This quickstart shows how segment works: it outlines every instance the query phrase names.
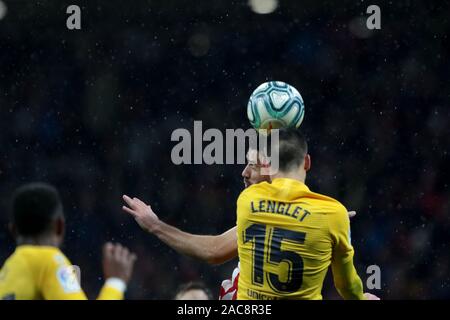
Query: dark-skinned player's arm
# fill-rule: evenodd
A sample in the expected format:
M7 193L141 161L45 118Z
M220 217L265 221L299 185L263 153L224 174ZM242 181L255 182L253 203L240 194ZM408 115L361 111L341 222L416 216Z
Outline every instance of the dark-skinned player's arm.
M75 276L75 270L69 260L62 254L55 256L53 252L40 257L38 267L31 272L36 274L37 284L37 288L44 300L88 300L80 285L79 281ZM103 267L105 282L96 300L120 300L124 299L124 294L127 285L130 280L136 259L136 255L120 244L106 243L103 248Z
M122 207L123 210L133 216L142 229L154 235L163 242L179 253L199 259L211 264L221 264L237 257L237 243L236 226L221 234L213 236L209 235L198 235L190 234L161 221L148 204L137 198L130 198L124 194L123 199L127 205Z

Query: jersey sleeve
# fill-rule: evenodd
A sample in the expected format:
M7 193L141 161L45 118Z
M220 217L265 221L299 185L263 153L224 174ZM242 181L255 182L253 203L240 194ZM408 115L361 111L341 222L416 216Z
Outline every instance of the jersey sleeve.
M38 283L38 288L45 300L86 300L87 298L80 285L76 269L62 253L52 253L43 257L42 262L45 263L39 276Z
M330 231L333 243L332 262L332 267L333 277L336 288L341 296L345 299L363 299L363 289L362 282L357 273L353 263L354 250L351 244L350 231L350 222L347 211L344 206L339 206L336 210L336 212L330 215L329 223Z
M111 278L106 281L101 290L98 297L97 296L97 300L123 300L124 298L125 285L122 280Z
M79 280L79 271L76 266L72 265L68 259L61 253L54 253L49 255L41 261L45 263L38 280L38 287L44 300L87 300L87 298L81 287ZM98 296L97 300L120 300L124 299L124 285L112 279L105 282Z
M349 219L347 210L342 206L338 206L333 214L330 214L329 220L329 224L330 232L332 238L333 244L333 259L337 259L342 261L342 263L345 263L353 258L354 252L353 246L351 244L350 220Z

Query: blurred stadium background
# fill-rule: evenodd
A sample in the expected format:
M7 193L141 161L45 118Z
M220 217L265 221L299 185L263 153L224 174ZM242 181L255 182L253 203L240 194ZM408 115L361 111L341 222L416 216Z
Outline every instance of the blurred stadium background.
M138 228L134 221L121 212L121 194L128 193L149 201L162 219L186 231L208 234L221 233L235 224L235 200L243 186L240 175L243 165L175 166L170 162L171 132L178 127L192 129L194 119L203 121L204 127L227 128L247 128L246 103L252 90L266 80L283 80L297 87L305 99L306 115L302 127L309 138L314 167L307 181L313 190L336 197L359 214L352 222L352 239L355 247L357 268L363 280L367 278L366 267L374 263L381 267L383 290L373 292L384 299L415 299L450 298L450 253L449 128L450 122L449 3L426 1L288 1L262 0L266 7L255 6L258 1L210 1L196 2L168 0L141 1L49 1L1 0L0 12L0 264L14 250L14 243L7 230L8 199L16 187L26 182L41 180L53 183L61 190L68 222L67 236L63 249L72 261L82 267L82 285L92 299L101 285L101 245L109 240L122 242L138 253L139 259L127 297L133 299L171 299L178 284L191 280L204 280L213 292L218 292L220 282L229 276L237 261L214 267L179 255ZM69 31L66 27L66 7L76 3L82 8L82 31ZM365 28L366 8L371 4L380 5L382 15L381 30L370 31ZM324 299L339 298L329 278L324 289ZM269 14L257 14L258 10L275 11Z

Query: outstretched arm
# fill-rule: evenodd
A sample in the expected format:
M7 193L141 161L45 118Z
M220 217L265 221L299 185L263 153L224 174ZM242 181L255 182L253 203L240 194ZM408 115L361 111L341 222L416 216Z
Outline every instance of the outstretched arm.
M132 215L140 226L148 232L153 234L166 244L179 253L193 257L207 262L211 264L221 264L237 256L237 242L236 227L233 228L219 235L214 236L208 235L198 235L190 234L161 221L153 211L149 205L137 198L130 198L124 194L123 199L128 206L123 206L124 211Z

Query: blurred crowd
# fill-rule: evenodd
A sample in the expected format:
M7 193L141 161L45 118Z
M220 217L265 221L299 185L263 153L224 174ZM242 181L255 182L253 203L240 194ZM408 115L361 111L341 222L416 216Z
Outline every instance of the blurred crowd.
M236 260L221 266L212 266L180 255L141 230L132 219L121 211L123 193L138 197L150 203L161 219L189 232L207 234L221 233L235 225L235 202L242 188L241 165L173 165L170 158L172 131L178 128L193 129L193 120L202 120L204 128L249 128L245 107L250 94L259 84L268 80L281 80L295 86L304 97L306 112L302 128L309 140L312 168L306 182L311 189L338 198L348 209L358 211L351 223L357 270L365 283L369 265L379 265L381 272L381 289L372 291L383 299L413 299L450 298L450 154L450 84L448 3L379 2L382 18L380 31L365 28L367 1L281 1L274 13L264 15L254 14L245 1L189 3L184 1L87 2L82 6L82 30L67 31L65 1L4 1L8 9L0 25L0 265L14 249L14 242L7 230L9 198L15 188L29 181L45 181L53 184L61 191L68 223L64 252L81 270L82 285L92 299L101 287L101 245L107 241L120 241L138 254L135 273L126 297L132 299L171 299L180 283L202 280L216 296L223 279L231 276ZM324 287L324 299L338 299L329 276Z

